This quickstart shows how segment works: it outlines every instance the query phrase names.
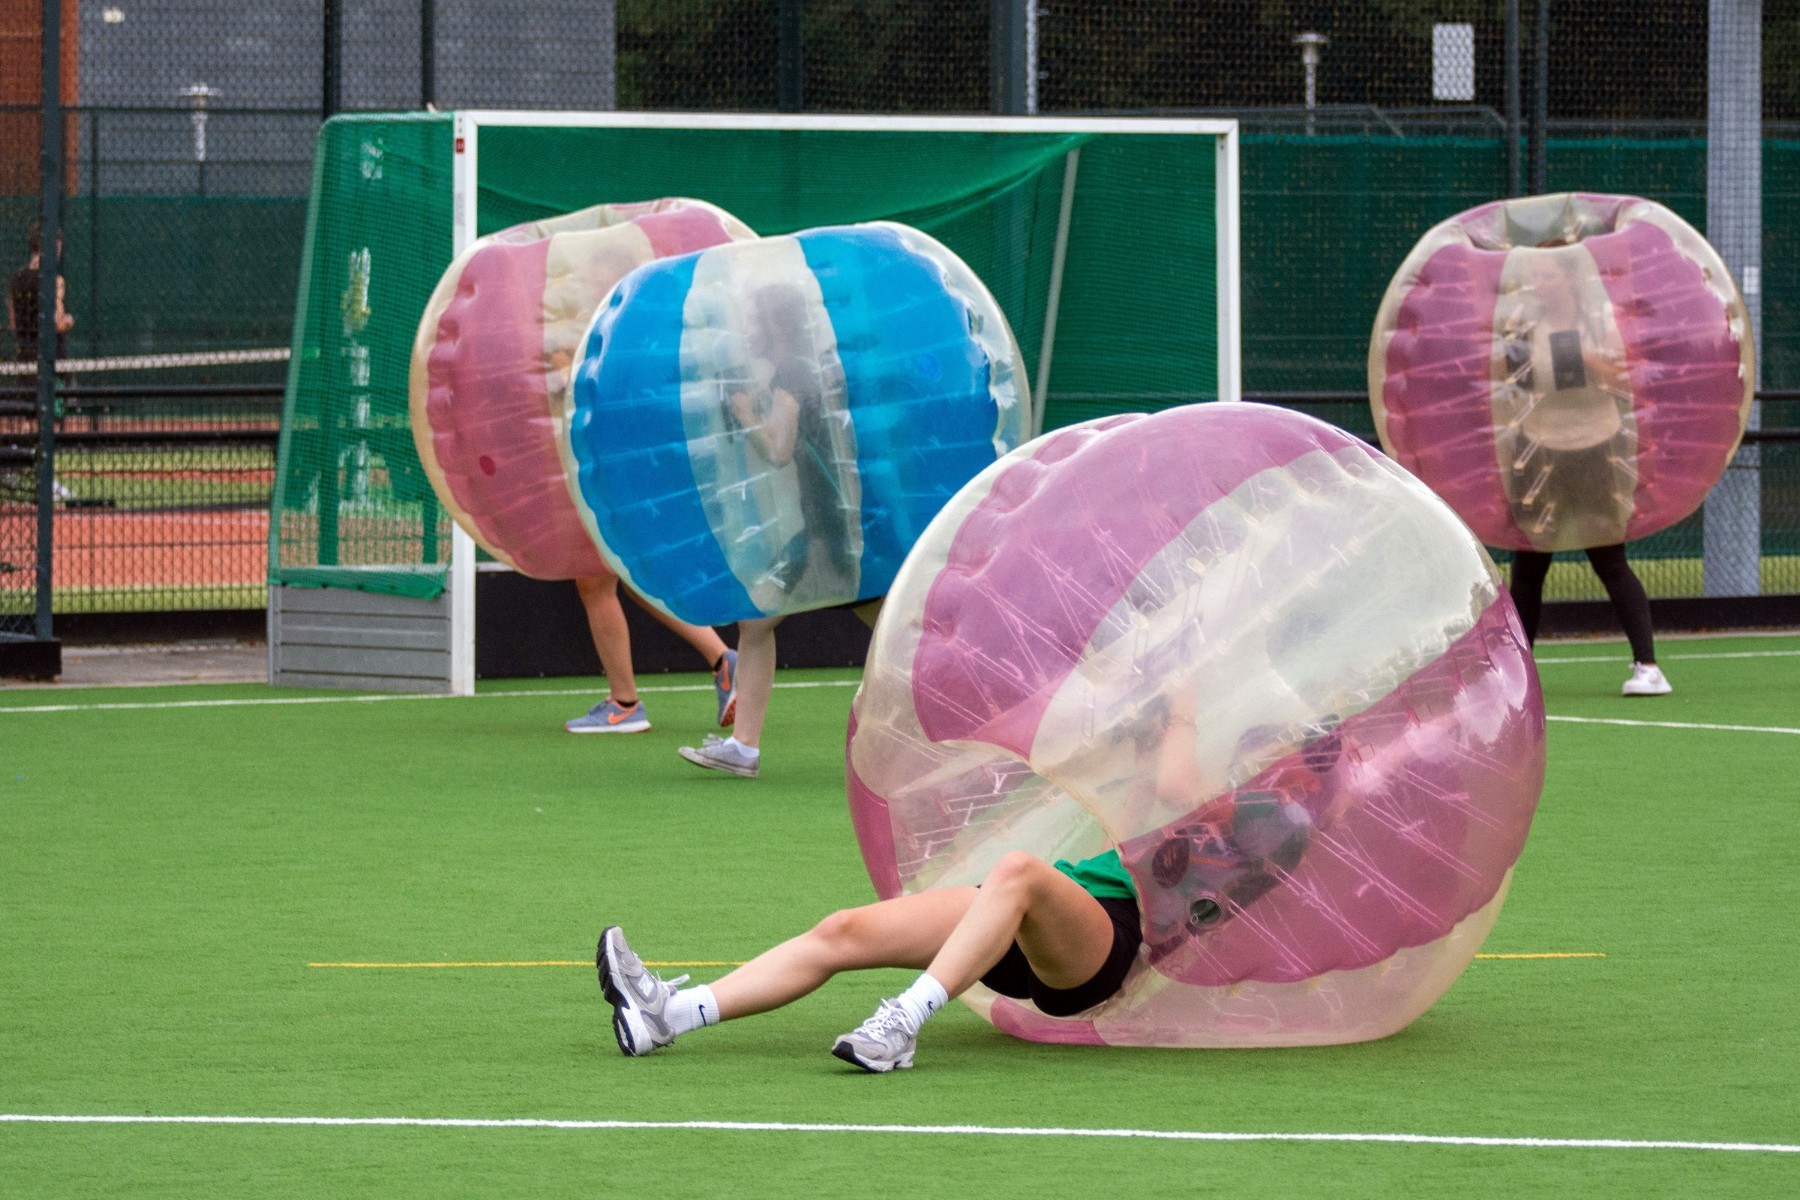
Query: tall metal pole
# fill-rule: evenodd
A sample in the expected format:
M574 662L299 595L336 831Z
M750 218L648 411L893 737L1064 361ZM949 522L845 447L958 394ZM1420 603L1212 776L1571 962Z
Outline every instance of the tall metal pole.
M1027 42L1030 32L1028 14L1035 0L990 0L990 109L996 116L1026 116L1029 103ZM990 209L996 265L985 281L1007 315L1025 313L1027 273L1023 269L1031 239L1027 189L1011 188L998 197Z
M1317 105L1317 73L1322 60L1322 48L1330 43L1330 37L1312 30L1294 36L1291 42L1301 48L1304 82L1305 131L1309 137L1316 133L1315 112Z
M190 103L190 113L193 129L193 152L196 165L197 193L203 197L207 191L206 177L208 108L211 99L221 94L219 90L204 83L198 83L183 89L180 94Z
M88 280L84 298L86 306L85 323L90 348L98 344L93 340L97 331L100 289L98 264L100 259L97 215L99 191L98 185L99 165L101 160L98 115L90 112L88 117L87 140L88 158L86 176L88 187L88 198L86 206L86 237L90 251L88 255Z
M328 119L341 109L341 9L339 0L323 0L322 59L322 117Z
M61 194L64 177L64 118L60 98L62 0L43 0L41 50L40 248L38 286L37 407L39 430L35 487L37 526L34 634L40 642L53 639L54 496L58 282L60 278Z
M435 79L436 70L435 41L435 0L421 0L420 9L420 108L434 108L436 100Z
M1519 0L1506 0L1504 53L1505 93L1505 134L1507 146L1508 193L1515 197L1523 194L1523 168L1520 142L1521 132L1520 19Z
M778 12L778 109L785 113L799 113L804 109L804 62L803 45L805 0L780 0Z
M1763 199L1762 178L1762 0L1709 0L1707 186L1707 235L1738 283L1748 309L1751 336L1761 358L1761 288ZM1703 591L1706 596L1758 595L1761 591L1761 498L1760 445L1742 445L1703 508ZM1760 404L1752 404L1749 428L1760 428Z
M1530 135L1529 191L1533 194L1543 195L1548 191L1547 168L1548 77L1549 61L1549 0L1538 0L1534 33L1533 106Z
M1035 24L1032 14L1033 0L990 0L990 86L991 108L996 115L1024 115L1031 111L1031 102L1029 36Z

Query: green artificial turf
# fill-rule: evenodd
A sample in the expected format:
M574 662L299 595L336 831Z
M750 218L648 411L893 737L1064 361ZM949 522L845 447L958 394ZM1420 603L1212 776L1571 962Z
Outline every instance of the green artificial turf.
M1417 1023L1382 1043L1319 1049L1217 1052L1050 1047L1014 1041L954 1005L925 1030L915 1071L884 1078L856 1074L828 1055L829 1042L907 980L899 971L842 978L791 1009L707 1031L644 1061L618 1056L589 962L600 926L621 923L648 960L738 961L839 907L872 898L844 809L841 754L852 672L792 672L772 706L760 780L704 775L673 753L709 730L712 700L702 676L644 680L654 731L631 737L570 737L559 724L593 700L594 681L492 682L476 698L373 700L245 686L0 692L0 708L107 705L0 717L0 1113L535 1118L1318 1132L1800 1143L1795 909L1800 887L1800 735L1552 721L1548 787L1489 953L1592 952L1605 958L1481 960ZM710 1196L1785 1195L1800 1193L1800 1155L1656 1150L1145 1140L840 1132L0 1125L0 1193L10 1196L604 1196L643 1193ZM1800 727L1800 638L1663 641L1660 658L1677 691L1658 700L1620 700L1628 654L1617 642L1542 647L1552 717ZM308 966L312 962L563 962L577 966L370 969Z

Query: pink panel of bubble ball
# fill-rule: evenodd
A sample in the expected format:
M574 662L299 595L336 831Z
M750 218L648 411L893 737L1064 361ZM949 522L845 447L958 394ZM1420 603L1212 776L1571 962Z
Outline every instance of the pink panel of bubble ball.
M1695 510L1726 468L1745 428L1754 388L1754 356L1745 304L1718 254L1691 226L1660 204L1628 196L1560 194L1493 203L1459 214L1433 228L1415 246L1390 284L1375 323L1368 364L1371 403L1383 446L1448 502L1488 545L1517 550L1557 551L1618 544L1669 526Z
M1536 672L1514 610L1485 551L1453 512L1413 477L1345 432L1300 414L1248 404L1212 404L1098 420L1057 431L1015 450L960 491L911 553L885 604L853 711L846 758L851 814L867 867L881 896L976 883L1009 850L1074 861L1116 847L1137 888L1146 942L1120 994L1090 1012L1062 1020L976 987L968 1001L1003 1031L1041 1041L1170 1046L1268 1046L1351 1042L1389 1035L1421 1014L1467 966L1496 918L1543 785L1545 720Z
M565 390L576 349L601 301L624 274L647 262L756 236L742 222L712 205L687 198L602 206L508 229L478 240L453 261L430 298L415 341L410 376L411 423L420 458L441 502L461 527L494 557L537 579L566 579L609 574L570 496L561 447Z

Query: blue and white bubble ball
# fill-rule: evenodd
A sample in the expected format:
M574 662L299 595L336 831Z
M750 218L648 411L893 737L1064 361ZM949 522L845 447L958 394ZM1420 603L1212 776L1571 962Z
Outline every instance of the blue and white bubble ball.
M701 625L780 615L882 597L925 526L964 483L1031 436L1030 398L1020 351L1000 307L977 276L956 255L924 233L898 224L872 222L732 244L649 264L624 277L602 305L583 342L566 403L568 472L578 508L605 559L635 590L672 615Z

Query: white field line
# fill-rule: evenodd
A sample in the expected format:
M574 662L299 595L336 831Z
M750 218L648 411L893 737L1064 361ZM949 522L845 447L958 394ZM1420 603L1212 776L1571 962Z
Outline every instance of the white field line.
M1687 642L1749 639L1791 639L1800 632L1790 626L1760 629L1726 629L1703 631L1674 631L1658 632L1655 639L1659 642ZM1540 644L1570 646L1604 644L1625 644L1628 639L1621 632L1608 635L1551 635L1540 638Z
M1778 650L1774 651L1754 651L1659 655L1659 661L1688 661L1692 660L1800 657L1800 650ZM1621 658L1617 655L1540 657L1536 661L1538 666L1555 665L1569 663L1629 663L1629 657Z
M364 693L307 697L278 697L213 700L149 702L128 702L0 707L0 714L21 713L70 712L328 704L347 703L376 703L396 701L433 701L505 698L592 696L603 690L604 685L585 688L477 692L473 697L457 697L434 693L408 694ZM801 689L855 687L861 681L853 680L776 682L776 689ZM712 684L639 687L641 693L712 692Z
M879 1134L957 1136L1085 1138L1204 1142L1364 1143L1464 1147L1543 1149L1675 1150L1746 1153L1800 1154L1800 1145L1780 1143L1433 1135L1398 1133L1265 1132L1161 1130L1099 1128L710 1121L656 1121L517 1118L507 1119L388 1117L75 1115L0 1114L0 1123L123 1125L174 1125L449 1128L464 1129L547 1129L589 1131L686 1131Z
M454 697L436 694L355 694L338 696L255 698L224 700L110 703L0 707L0 715L10 714L243 707L436 700L584 696L595 695L595 688L481 692L472 697ZM1800 728L1690 722L1651 721L1548 715L1546 720L1556 722L1681 729L1800 735ZM776 682L775 688L796 689L855 687L858 680ZM642 693L710 692L711 684L639 688Z
M244 707L473 699L587 696L595 694L595 688L479 692L473 697L455 697L438 694L356 694L315 697L280 697L221 700L109 703L0 707L0 715L8 714ZM1584 724L1797 735L1800 728L1692 722L1652 721L1548 715L1547 721ZM857 680L776 682L775 688L798 689L857 687ZM642 693L711 692L711 684L640 687Z
M1546 719L1551 722L1590 724L1635 727L1783 734L1790 735L1800 735L1800 728L1693 722L1659 721L1548 715Z

